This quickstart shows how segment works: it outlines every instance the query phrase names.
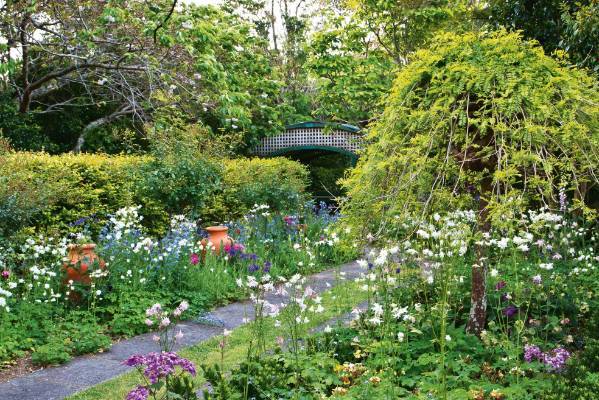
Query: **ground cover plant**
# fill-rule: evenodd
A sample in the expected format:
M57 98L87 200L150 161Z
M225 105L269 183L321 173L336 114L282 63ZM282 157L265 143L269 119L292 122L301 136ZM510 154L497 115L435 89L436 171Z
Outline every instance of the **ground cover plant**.
M63 265L69 243L86 243L90 241L82 221L79 233L63 238L40 236L27 238L20 246L3 248L0 304L2 308L2 335L4 339L0 351L2 361L6 362L30 352L34 363L43 365L63 363L75 355L109 349L112 338L136 335L157 327L145 318L143 311L153 304L159 303L168 307L185 299L189 308L188 318L196 318L203 312L216 305L243 298L248 295L235 282L246 273L271 273L283 276L311 273L351 258L356 249L343 246L336 232L327 233L331 221L337 218L326 209L315 213L311 204L296 215L273 213L267 205L257 205L243 219L229 224L234 243L225 245L221 254L213 254L202 230L193 222L182 216L174 216L167 234L159 239L150 236L143 226L138 206L120 209L106 222L96 239L96 250L102 262L89 263L87 274L89 282L76 282L69 280Z

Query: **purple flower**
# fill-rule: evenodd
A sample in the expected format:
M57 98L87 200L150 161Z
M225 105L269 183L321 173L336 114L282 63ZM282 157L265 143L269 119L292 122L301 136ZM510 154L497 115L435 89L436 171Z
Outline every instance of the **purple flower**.
M374 264L370 262L368 262L368 270L371 270L374 266Z
M130 391L127 395L126 400L147 400L150 394L149 390L146 387L142 386L137 386L136 388Z
M197 265L199 263L200 259L199 255L196 253L192 253L190 257L190 261L192 265Z
M507 317L510 318L514 316L518 311L517 307L514 306L514 305L510 305L503 309L502 313Z
M253 273L258 271L260 268L257 264L253 263L249 265L248 268L249 273Z
M543 354L543 362L548 366L551 371L556 372L561 371L564 367L567 361L571 355L566 349L559 347L549 352Z
M194 364L190 361L184 358L180 357L174 352L167 352L157 353L153 352L144 356L140 355L135 355L126 360L123 364L130 366L147 366L143 372L150 382L150 383L155 384L161 378L169 376L175 372L175 367L178 366L195 377L196 373Z
M144 356L142 355L135 355L131 356L125 361L122 363L124 364L131 367L145 364L146 360Z
M2 278L7 279L10 277L10 271L6 270L3 270L1 274Z
M504 293L500 296L500 300L503 302L506 301L510 299L510 297L508 293Z
M507 285L505 281L501 280L495 286L495 290L498 291L499 291L506 287L506 285Z
M535 275L534 277L533 275L532 282L536 285L541 285L542 283L542 277L539 275Z
M524 348L524 360L527 362L531 362L534 360L540 360L543 358L543 354L541 350L538 346L534 345L525 345Z
M397 267L395 271L398 275L401 271L401 268L399 267Z
M558 372L562 371L571 355L567 350L561 347L556 348L548 352L543 353L537 345L525 345L524 350L524 361L530 362L537 360L541 362L547 366L551 372Z
M263 267L263 272L265 273L269 273L272 265L271 262L267 261L265 261Z

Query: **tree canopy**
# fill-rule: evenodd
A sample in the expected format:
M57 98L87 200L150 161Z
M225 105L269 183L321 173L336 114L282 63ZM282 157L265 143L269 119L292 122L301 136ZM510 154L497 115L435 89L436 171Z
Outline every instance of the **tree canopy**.
M354 170L344 183L350 196L343 210L357 226L382 234L394 216L415 215L456 206L476 207L476 198L482 196L488 204L490 220L498 226L510 216L534 204L557 204L559 189L572 193L579 209L590 212L585 206L591 189L598 184L597 167L599 163L599 100L597 80L581 70L569 67L544 54L543 49L533 42L523 40L519 34L501 31L492 33L440 34L428 49L418 51L412 62L398 74L381 118L373 127L368 138L371 142Z

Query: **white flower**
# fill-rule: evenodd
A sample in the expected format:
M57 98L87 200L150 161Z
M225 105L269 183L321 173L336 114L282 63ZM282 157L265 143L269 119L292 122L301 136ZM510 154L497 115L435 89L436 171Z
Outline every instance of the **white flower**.
M490 272L491 277L497 277L498 275L498 270L496 269L492 269Z
M408 307L398 308L394 307L392 310L392 314L394 318L399 319L405 314L407 313L407 311Z
M452 340L450 335L446 335L445 338L446 341L449 342Z
M405 334L402 332L398 332L397 337L399 342L403 342L404 340Z
M332 328L328 325L324 328L324 332L327 333L328 333L332 332Z
M503 249L507 248L507 247L509 243L509 239L507 238L503 238L496 242L497 246L499 249Z
M382 306L380 304L376 303L375 302L372 306L372 309L375 316L380 316L382 315L384 311Z
M101 290L96 290L95 294L97 295L95 296L100 296L102 292Z
M184 335L182 331L180 329L179 331L175 336L175 340L177 340L178 341L182 339Z
M424 239L428 239L430 237L429 233L421 229L419 229L416 233L418 236Z

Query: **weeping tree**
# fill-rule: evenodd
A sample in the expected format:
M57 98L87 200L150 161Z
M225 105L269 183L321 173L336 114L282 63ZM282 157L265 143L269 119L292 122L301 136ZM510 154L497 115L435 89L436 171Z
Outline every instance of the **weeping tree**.
M598 182L599 154L599 94L597 81L581 70L565 65L546 55L536 42L523 41L519 34L500 32L458 35L447 33L439 35L428 49L419 51L412 62L397 76L383 114L369 134L370 143L356 167L344 181L349 197L343 207L349 221L375 235L385 236L390 221L398 217L423 217L428 213L460 207L478 209L478 230L481 234L496 226L501 227L526 208L544 205L555 208L561 190L569 194L576 210L592 218L596 212L587 206ZM486 317L484 248L477 248L477 261L472 269L471 309L468 330L477 334L484 328Z

